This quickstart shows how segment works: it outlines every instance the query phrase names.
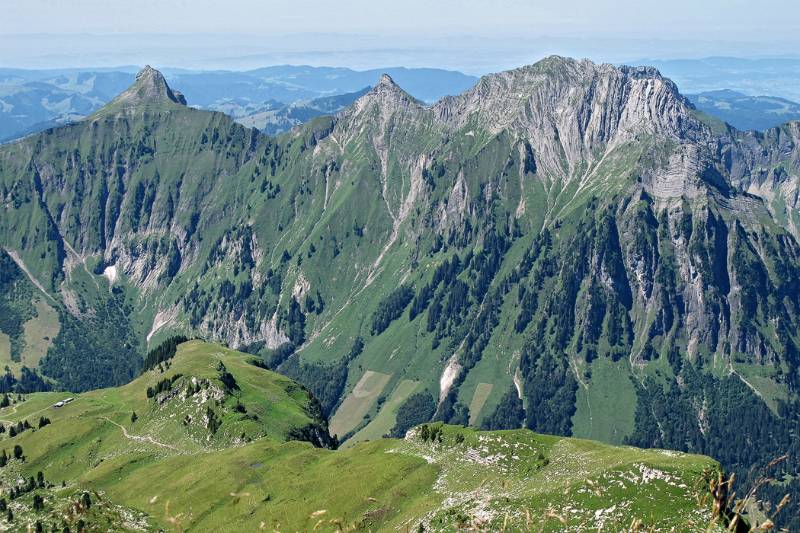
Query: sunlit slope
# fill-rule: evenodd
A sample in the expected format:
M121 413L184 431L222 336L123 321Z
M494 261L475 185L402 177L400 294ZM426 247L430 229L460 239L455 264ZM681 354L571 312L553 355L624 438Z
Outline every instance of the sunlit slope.
M92 471L86 478L104 489L111 499L152 514L157 524L175 516L185 529L200 531L246 531L266 527L280 531L360 529L369 530L417 529L421 523L426 530L453 530L460 527L518 530L594 530L598 527L616 530L629 526L636 517L659 532L676 528L683 531L704 530L709 515L698 508L697 497L706 488L701 479L704 470L715 468L715 463L704 457L608 446L593 442L538 435L528 431L482 432L443 425L441 442L421 441L419 433L404 440L382 440L358 444L346 450L332 452L297 443L278 444L268 440L196 457L178 456L126 471L120 480L118 467L113 461Z
M4 425L28 419L34 427L10 438L6 432L0 442L10 455L15 444L21 446L26 460L11 459L0 471L4 484L42 472L49 485L15 498L15 523L22 528L36 520L51 527L69 523L59 514L85 491L90 492L94 507L76 512L91 530L252 531L266 528L282 531L366 529L371 530L414 529L450 531L460 527L515 530L580 531L598 527L620 529L637 519L655 531L704 529L709 513L697 504L705 489L703 474L715 471L718 465L708 458L663 451L610 446L589 441L540 435L524 430L488 432L438 424L416 427L404 440L388 439L360 443L341 451L320 449L307 442L285 441L293 429L312 426L323 432L326 425L314 416L315 406L303 389L287 379L249 364L250 357L218 346L194 341L182 345L166 371L152 370L126 386L76 395L37 393L0 411ZM166 378L174 385L147 398L147 390ZM36 494L45 497L42 511L33 511L31 501ZM200 392L185 396L191 384L200 384ZM221 421L215 432L211 433L209 418ZM39 417L47 417L51 423L38 429ZM58 409L53 405L70 397L75 398ZM246 414L234 407L244 404Z
M2 410L0 416L7 424L27 420L35 426L43 415L51 420L51 424L35 431L23 431L12 442L23 446L30 469L46 467L50 479L76 477L96 466L107 456L125 457L129 460L180 454L199 453L240 444L263 437L279 441L287 440L291 431L317 425L322 432L325 424L315 416L315 407L307 391L292 380L250 364L251 356L199 341L190 341L180 346L168 369L148 371L128 385L75 395L68 393L41 393L29 395L25 401ZM147 389L157 390L160 383L170 383L149 399ZM75 399L60 408L53 407L56 402L71 397ZM233 381L225 382L223 372L233 376Z

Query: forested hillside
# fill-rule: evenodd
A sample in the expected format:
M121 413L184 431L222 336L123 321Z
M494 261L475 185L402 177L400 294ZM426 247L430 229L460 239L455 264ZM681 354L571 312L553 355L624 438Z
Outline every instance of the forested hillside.
M539 432L704 453L717 458L746 485L776 456L790 454L772 473L796 487L800 380L800 253L797 203L800 126L795 122L761 133L741 133L700 113L656 69L609 66L553 57L534 65L481 78L471 90L428 106L407 95L388 75L337 116L318 118L288 134L272 137L242 127L224 115L190 109L155 69L144 70L131 88L87 120L0 148L0 237L15 294L36 295L57 315L58 330L35 368L56 386L79 390L127 382L141 367L144 348L175 334L213 339L260 356L267 366L296 378L316 395L338 439L352 443L394 433L426 419L498 429L526 427ZM3 297L9 312L8 360L18 353L32 316L27 297Z

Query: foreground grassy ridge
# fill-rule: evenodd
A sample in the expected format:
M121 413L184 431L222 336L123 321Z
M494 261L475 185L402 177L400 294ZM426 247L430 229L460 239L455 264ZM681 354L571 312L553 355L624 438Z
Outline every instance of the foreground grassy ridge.
M79 517L97 531L118 530L252 531L262 529L285 531L355 529L378 530L401 529L447 531L463 527L493 530L543 529L548 531L619 530L636 518L657 530L701 530L708 517L696 503L703 487L697 483L704 470L717 468L709 458L669 452L609 446L589 441L539 435L526 430L487 432L440 424L415 429L403 440L388 439L357 443L342 451L323 450L303 442L285 442L290 429L317 423L307 392L286 378L249 364L249 356L214 345L193 341L180 346L168 369L149 371L126 386L74 395L75 400L56 410L52 404L71 395L67 393L37 393L0 411L4 425L27 420L35 427L13 437L3 434L0 444L10 454L15 445L22 446L26 460L12 459L0 472L5 494L20 478L27 479L42 470L47 483L11 502L16 518L11 526L23 530L37 519L49 526L75 525ZM147 399L146 389L180 374L169 389ZM227 390L220 379L220 361L234 377L239 389ZM208 428L208 407L221 422L215 433ZM78 503L84 490L91 494L93 506L84 510ZM33 512L33 495L44 496L44 510ZM51 419L51 424L37 428L41 416ZM200 391L187 396L186 390L200 384ZM234 408L238 402L245 406L246 414Z
M98 467L83 479L104 491L114 501L151 514L155 522L168 525L173 518L189 531L244 531L265 528L284 531L355 529L376 530L417 529L421 523L426 530L449 531L460 528L559 531L616 531L629 527L635 518L656 531L704 531L709 517L697 504L704 486L698 483L705 469L717 468L709 458L671 452L607 446L595 442L539 435L528 431L480 432L459 427L439 425L442 442L421 441L418 428L404 440L382 440L359 443L343 451L318 450L303 443L275 443L265 439L240 447L193 457L178 456L138 467L112 461Z
M131 516L144 511L152 518L147 526L194 531L245 531L266 528L282 531L357 529L386 530L424 527L438 532L466 527L495 531L505 525L509 530L582 531L604 530L613 531L629 526L636 517L656 531L704 531L708 516L698 509L696 486L704 468L714 468L713 462L702 457L606 446L591 442L542 436L523 431L488 433L444 426L443 443L385 440L363 443L338 452L316 449L305 443L277 443L267 438L239 447L192 456L183 455L143 462L120 456L107 459L79 478L76 486L97 490L108 500L124 507ZM459 433L466 439L456 445Z
M0 411L0 419L10 423L26 420L35 425L41 416L47 416L53 423L37 431L21 433L14 442L22 445L31 463L46 455L52 473L74 474L71 464L80 469L93 466L85 457L130 450L132 444L144 451L154 450L162 454L191 453L228 447L233 444L266 436L278 440L285 440L290 430L316 422L309 413L310 399L307 391L286 377L251 365L251 356L199 341L191 341L180 346L168 369L148 371L128 385L75 395L68 393L43 393L30 395L25 402ZM237 389L227 390L220 380L220 362L234 377ZM168 390L151 398L147 398L147 389L176 376ZM221 422L218 431L212 432L206 427L208 408ZM74 401L56 410L52 404L67 397L75 397ZM188 393L190 386L201 389L193 394ZM236 404L243 405L246 412L236 411ZM90 442L93 454L82 448ZM134 412L138 420L131 421Z
M340 525L344 528L388 529L432 511L442 498L433 489L440 469L417 456L390 453L395 441L375 441L337 452L313 448L309 444L293 442L280 444L264 439L245 446L195 457L176 457L131 470L119 481L116 466L110 464L94 472L90 480L104 490L114 500L151 513L156 523L169 525L170 517L175 517L187 531L253 531L263 528L280 531L336 530Z
M222 449L262 438L278 442L286 440L293 429L318 424L308 392L290 379L249 364L251 357L216 345L193 341L180 346L168 369L158 368L147 372L126 386L94 391L82 394L58 393L37 393L0 410L0 421L6 426L26 421L33 427L10 438L9 432L1 434L0 445L10 456L15 445L21 446L26 458L24 462L14 461L0 471L0 477L7 490L20 476L26 479L42 470L48 482L58 485L66 481L67 489L50 495L57 500L69 496L93 475L93 470L113 464L117 470L114 475L118 478L124 470L157 462L169 456L196 454ZM221 365L234 377L235 387L228 387L220 381ZM165 390L148 399L147 390L166 380L171 384ZM55 403L71 396L74 400L59 408L54 407ZM41 417L49 418L50 424L38 428Z
M452 526L488 529L571 531L622 530L631 526L632 520L637 519L655 530L704 530L708 523L707 512L699 507L697 498L704 489L698 482L705 470L717 468L715 463L706 457L664 451L608 446L596 442L535 434L525 430L482 432L450 426L441 426L441 443L421 440L419 428L392 450L397 453L417 455L439 466L441 470L435 489L445 498L442 504L423 517L425 522L432 530L449 530Z

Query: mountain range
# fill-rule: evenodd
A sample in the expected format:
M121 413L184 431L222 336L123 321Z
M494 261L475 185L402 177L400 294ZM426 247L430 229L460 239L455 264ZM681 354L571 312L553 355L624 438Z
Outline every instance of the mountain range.
M0 353L10 368L7 390L86 389L125 385L142 371L142 353L173 335L199 336L257 356L263 365L295 379L311 391L332 433L346 446L406 431L430 420L491 430L527 428L536 432L710 455L749 489L764 468L778 481L763 488L768 507L798 488L800 261L798 198L800 123L790 122L763 132L742 132L698 110L653 67L619 67L552 56L533 65L482 77L467 91L426 104L407 93L388 74L337 115L317 117L284 134L273 137L242 126L223 113L196 110L151 67L139 72L133 85L85 120L0 146L0 317ZM796 503L782 511L791 527L800 517Z
M285 104L276 101L268 102L259 106L251 106L245 115L233 115L236 121L245 126L255 128L265 133L273 135L287 131L316 117L326 115L332 115L351 105L372 88L366 87L359 91L316 98L309 100L303 100Z
M295 66L286 65L243 71L196 71L181 69L168 69L163 72L170 83L181 87L193 107L224 112L248 127L256 127L269 134L281 133L316 116L336 113L351 103L385 71L412 95L429 105L446 95L459 94L474 84L477 78L454 71L420 68L395 68L360 71L344 68ZM710 58L703 60L664 61L656 62L668 75L673 75L690 100L697 108L729 123L740 130L764 130L798 118L798 104L779 96L790 93L799 71L791 60L738 60L730 58ZM111 69L77 69L43 70L0 69L0 142L5 142L49 128L79 120L97 110L132 83L138 69L134 67L119 67Z
M314 107L310 100L345 95L359 91L375 82L382 72L388 72L399 80L418 98L432 102L444 95L458 93L473 84L476 78L453 71L419 68L394 68L362 71L340 68L297 66L274 66L244 72L222 71L195 71L172 69L165 71L167 79L183 89L192 105L204 109L221 111L254 124L266 124L265 112L278 111L278 117L269 122L268 132L282 131L298 122L296 116L307 117ZM77 69L43 70L0 69L0 143L82 118L102 107L132 83L138 68L120 67L113 69ZM291 105L294 117L284 119L282 109ZM339 111L330 107L330 101L326 111Z
M797 77L800 72L800 59L795 56L779 57L747 58L716 56L696 59L646 59L641 62L656 67L665 75L674 80L684 92L693 94L721 89L725 88L750 95L768 95L800 102L800 90L797 83Z
M765 130L782 125L787 122L800 120L800 104L783 98L768 96L751 96L737 91L725 90L718 90L695 94L686 95L697 108L730 124L740 130Z

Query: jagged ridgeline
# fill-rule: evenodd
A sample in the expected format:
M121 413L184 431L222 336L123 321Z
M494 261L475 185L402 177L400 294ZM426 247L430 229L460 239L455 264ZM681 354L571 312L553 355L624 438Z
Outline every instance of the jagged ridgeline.
M337 117L316 119L276 138L239 126L223 114L191 110L155 69L144 69L131 89L84 122L44 132L0 148L0 238L3 248L3 312L0 355L75 391L125 382L138 372L146 347L175 334L196 335L260 354L268 364L305 384L318 397L336 435L351 442L379 437L428 418L491 428L527 427L542 432L707 453L742 475L784 453L792 454L777 475L796 474L800 341L799 123L790 123L762 134L742 133L700 114L654 69L609 66L553 57L528 67L483 77L471 90L425 107L386 77Z

